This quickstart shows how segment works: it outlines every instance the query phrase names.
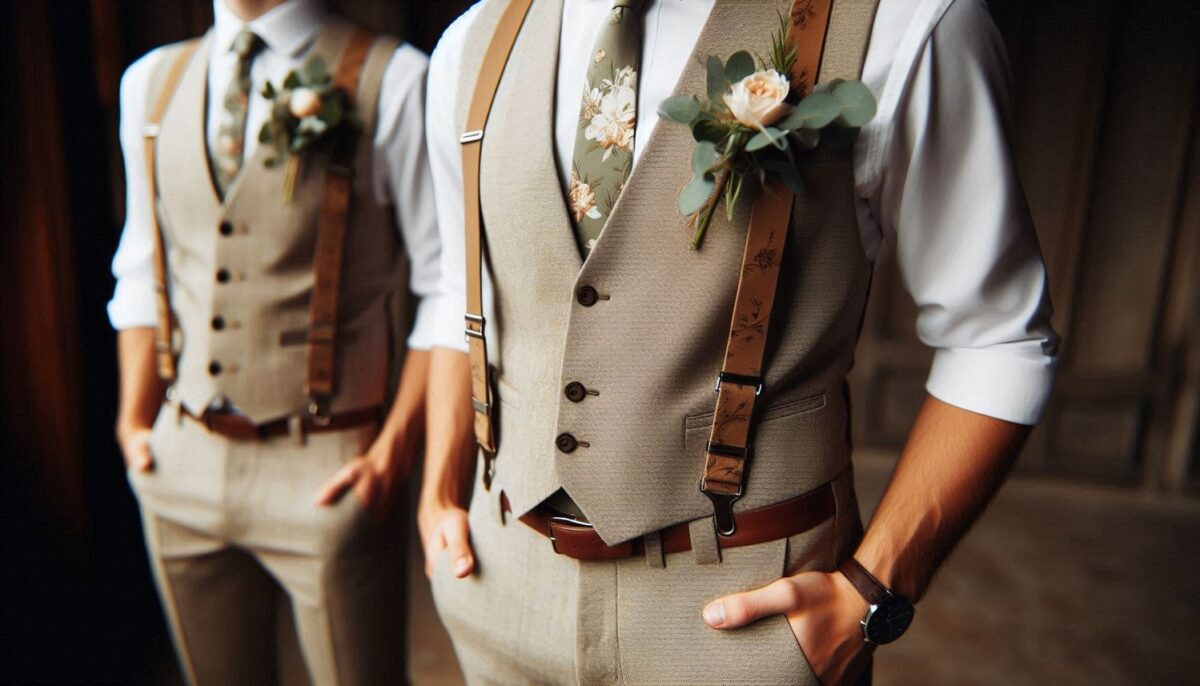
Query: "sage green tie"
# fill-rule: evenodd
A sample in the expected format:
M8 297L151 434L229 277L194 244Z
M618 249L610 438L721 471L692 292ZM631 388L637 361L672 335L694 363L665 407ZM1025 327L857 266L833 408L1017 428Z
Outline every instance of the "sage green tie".
M575 230L581 252L586 259L601 232L630 172L637 114L637 81L642 33L641 11L645 0L614 0L612 9L599 33L589 63L573 157L568 197Z
M247 114L251 83L250 69L255 54L263 44L259 36L244 28L235 38L231 48L237 57L236 72L225 94L218 135L210 154L213 173L218 189L223 198L237 176L243 164Z

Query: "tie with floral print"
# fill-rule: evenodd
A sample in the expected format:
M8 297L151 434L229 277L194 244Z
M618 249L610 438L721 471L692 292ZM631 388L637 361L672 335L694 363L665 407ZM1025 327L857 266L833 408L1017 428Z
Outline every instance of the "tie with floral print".
M588 68L572 165L568 195L577 239L583 256L587 257L601 232L630 172L636 120L637 86L642 28L640 13L645 0L615 0L612 9L598 35Z
M244 28L235 38L231 50L237 55L236 73L226 92L217 139L210 155L214 179L223 198L238 174L243 163L247 111L251 86L250 68L255 54L263 44L259 36Z

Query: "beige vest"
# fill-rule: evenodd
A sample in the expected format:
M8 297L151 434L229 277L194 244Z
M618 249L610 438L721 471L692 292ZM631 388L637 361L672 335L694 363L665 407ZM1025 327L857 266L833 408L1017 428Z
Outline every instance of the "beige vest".
M158 141L159 196L158 207L166 248L171 303L183 335L175 394L192 412L200 412L215 401L226 400L257 423L304 412L308 402L304 391L308 308L313 285L313 260L326 163L321 157L305 156L291 203L282 202L283 167L265 168L268 146L260 145L248 159L222 203L210 177L204 127L210 35L206 36L187 68L163 120ZM340 295L337 390L330 409L336 413L383 404L394 357L402 353L400 332L408 326L409 300L405 290L407 263L389 208L378 203L370 189L371 159L378 97L385 66L397 44L389 38L373 44L361 73L356 108L366 125L358 144ZM335 72L352 27L334 18L326 22L312 51L325 56L330 74ZM173 55L168 53L151 82L151 98L157 97Z
M555 89L562 0L535 0L507 65L488 123L482 149L482 208L497 307L489 328L497 374L499 420L496 482L520 515L563 486L610 545L679 522L711 516L712 504L698 490L715 399L713 386L722 364L751 203L743 202L731 223L719 211L700 252L689 249L690 230L677 208L678 194L689 181L693 141L687 127L647 120L639 125L655 127L593 252L581 265L552 151ZM735 510L752 509L793 497L831 480L850 464L849 421L845 385L868 292L871 266L862 249L855 215L851 153L819 152L807 165L808 193L797 198L766 355L765 380L744 495ZM717 0L674 93L697 94L705 91L704 57L748 50L764 54L789 0ZM834 6L827 49L819 80L859 77L873 14L872 2L838 0ZM469 30L459 87L460 129L483 55L504 3L487 3ZM577 402L565 398L564 388L577 381L593 392ZM556 448L556 436L571 433L580 446L568 454ZM601 299L586 307L576 295L587 286L599 292Z

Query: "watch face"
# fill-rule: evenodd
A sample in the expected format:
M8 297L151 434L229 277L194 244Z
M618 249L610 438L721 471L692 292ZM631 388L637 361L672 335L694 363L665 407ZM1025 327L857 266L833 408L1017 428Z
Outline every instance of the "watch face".
M914 617L914 607L907 599L894 595L890 595L881 600L870 613L865 622L865 627L866 638L871 642L877 644L886 644L896 640L907 630Z

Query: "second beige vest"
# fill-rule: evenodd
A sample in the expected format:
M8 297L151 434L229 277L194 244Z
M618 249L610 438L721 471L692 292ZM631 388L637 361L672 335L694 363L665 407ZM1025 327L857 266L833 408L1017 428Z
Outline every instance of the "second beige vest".
M223 202L214 190L206 157L204 118L210 38L206 36L184 73L162 123L158 141L159 213L165 241L171 302L183 337L174 394L197 415L214 402L227 402L258 423L304 412L308 401L304 391L308 308L313 285L313 259L326 162L317 156L305 157L291 203L282 202L283 165L266 169L267 145L250 155ZM375 201L370 185L376 109L384 69L397 44L389 38L374 43L361 72L356 108L365 123L357 151L340 298L337 385L331 409L334 414L384 404L390 369L400 351L400 337L409 316L405 256L389 208ZM332 17L324 25L311 52L324 56L330 72L334 74L353 27ZM172 47L151 83L152 98L161 89Z

